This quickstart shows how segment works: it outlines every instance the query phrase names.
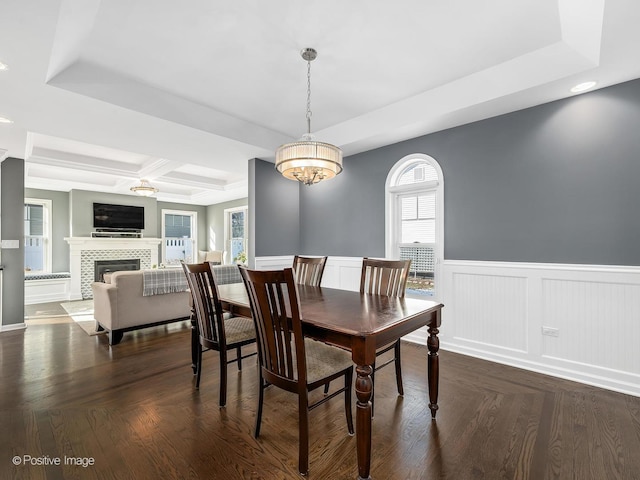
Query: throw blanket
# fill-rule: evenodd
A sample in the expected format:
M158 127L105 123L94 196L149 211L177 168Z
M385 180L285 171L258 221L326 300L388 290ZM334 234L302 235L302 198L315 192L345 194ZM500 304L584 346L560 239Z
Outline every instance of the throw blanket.
M187 291L188 289L187 281L183 270L181 269L161 269L143 270L143 296L147 296L159 294L164 294Z
M235 283L242 283L243 281L239 270L238 265L212 265L212 271L215 278L215 282L219 285Z

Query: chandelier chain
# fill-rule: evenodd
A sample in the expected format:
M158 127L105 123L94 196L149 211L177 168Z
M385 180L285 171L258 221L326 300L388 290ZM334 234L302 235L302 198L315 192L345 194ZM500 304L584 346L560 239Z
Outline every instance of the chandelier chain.
M307 129L307 133L311 135L311 118L312 114L311 109L311 62L309 59L307 62L307 104L306 109Z

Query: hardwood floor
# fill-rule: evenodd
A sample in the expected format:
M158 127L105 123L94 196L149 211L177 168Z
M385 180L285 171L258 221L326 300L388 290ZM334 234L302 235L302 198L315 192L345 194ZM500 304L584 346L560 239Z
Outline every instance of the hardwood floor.
M90 337L74 323L32 324L26 330L0 333L0 453L0 478L5 479L297 479L297 417L295 396L276 389L266 389L261 437L252 438L257 394L255 360L244 361L244 370L238 375L235 365L230 366L227 407L218 408L217 357L211 352L205 352L201 388L195 391L190 356L189 327L186 322L127 333L122 343L110 349L105 336ZM397 397L393 369L382 369L376 376L376 416L373 422L373 451L372 474L374 479L517 479L640 480L640 399L442 351L441 362L440 408L436 422L431 422L426 395L426 348L404 343L403 347L404 397ZM348 437L342 402L334 400L311 412L310 479L356 479L355 437ZM38 458L91 457L96 464L85 467L64 465L13 466L13 456Z

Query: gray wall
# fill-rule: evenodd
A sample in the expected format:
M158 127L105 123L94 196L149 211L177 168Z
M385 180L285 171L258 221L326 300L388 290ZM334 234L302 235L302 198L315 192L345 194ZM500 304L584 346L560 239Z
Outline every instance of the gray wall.
M19 249L1 249L1 262L4 267L2 285L2 325L24 323L24 184L24 160L15 158L7 158L0 165L0 207L1 218L0 229L3 240L18 240Z
M224 251L226 248L224 241L224 210L226 209L248 205L248 198L244 198L209 206L208 206L206 210L208 230L208 245L203 244L202 250L219 250Z
M390 168L389 162L373 161L366 157L348 157L344 162L344 171L334 179L311 186L300 185L300 208L301 234L300 252L306 254L344 256L363 256L384 257L385 251L384 223L385 207L384 191L386 177Z
M51 200L52 232L52 272L68 272L70 268L69 250L68 245L63 239L70 236L69 192L64 192L25 188L24 197Z
M283 178L275 169L273 163L253 158L249 163L249 190L250 194L249 211L250 220L249 261L251 266L255 256L278 255L286 255L298 253L300 244L300 203L298 182L294 182Z
M301 186L299 215L300 245L288 246L289 255L298 251L310 254L384 256L384 185L388 172L398 160L411 153L424 153L433 156L442 167L445 183L445 259L624 265L640 265L640 223L637 211L640 206L640 136L637 132L640 121L640 79L608 88L432 134L345 158L343 173L336 179L307 188ZM261 242L274 222L281 222L278 209L264 208L256 229L256 251L258 255L276 255L286 253L273 242ZM255 172L256 197L266 204L276 204L276 193L288 180L276 181L266 168ZM295 216L291 215L286 228L294 230Z

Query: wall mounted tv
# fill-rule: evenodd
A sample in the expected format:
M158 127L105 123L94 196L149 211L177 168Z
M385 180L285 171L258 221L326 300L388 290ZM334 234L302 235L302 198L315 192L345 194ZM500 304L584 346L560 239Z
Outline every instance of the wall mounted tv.
M144 229L144 207L140 206L121 205L97 203L93 203L93 227L97 229L122 230L126 230L131 231Z

